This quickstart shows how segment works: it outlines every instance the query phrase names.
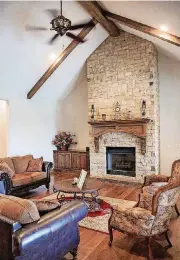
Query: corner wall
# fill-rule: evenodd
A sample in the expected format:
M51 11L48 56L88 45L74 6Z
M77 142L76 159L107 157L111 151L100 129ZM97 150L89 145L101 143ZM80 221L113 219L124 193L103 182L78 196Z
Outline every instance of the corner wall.
M86 146L89 146L88 123L88 92L86 70L86 64L85 64L82 69L77 80L75 81L73 85L74 87L68 96L58 102L57 121L57 128L61 131L65 131L73 133L77 134L76 135L76 140L78 144L71 148L73 149L84 150L85 150Z
M7 156L8 142L9 122L9 116L8 105L6 101L4 100L0 100L0 159L1 157L5 157Z
M171 166L174 160L180 159L180 72L180 62L165 56L163 54L159 54L159 71L160 93L160 173L162 174L171 175Z

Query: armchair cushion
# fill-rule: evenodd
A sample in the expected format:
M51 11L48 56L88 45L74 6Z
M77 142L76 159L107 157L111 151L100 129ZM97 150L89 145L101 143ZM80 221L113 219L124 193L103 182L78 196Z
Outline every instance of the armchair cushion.
M152 212L152 206L153 194L150 194L146 192L144 192L140 194L140 198L138 206L139 207L146 209Z
M148 185L150 186L146 186L142 188L143 193L145 193L149 194L153 196L155 193L159 188L159 187L152 185Z
M156 216L153 216L149 210L143 209L139 207L134 207L136 208L126 209L122 209L114 210L110 220L110 225L116 229L118 229L125 232L137 235L143 235L147 236L151 234L151 230L155 217Z
M38 172L42 171L43 159L43 157L41 157L39 158L30 160L28 164L28 166L26 170L28 172Z
M15 172L15 170L13 162L11 158L9 157L5 157L7 158L0 158L0 162L4 162L8 164L8 166L13 170L11 171Z
M15 175L14 171L11 169L7 163L2 161L1 163L0 161L0 172L6 172L9 176L11 178Z
M19 223L24 224L31 223L35 221L39 220L40 216L36 206L32 201L24 199L19 198L12 196L0 194L0 214L6 217L19 222Z
M24 155L26 156L22 156L12 157L13 165L14 163L15 173L21 173L25 172L28 166L29 161L34 158L33 157L32 155Z

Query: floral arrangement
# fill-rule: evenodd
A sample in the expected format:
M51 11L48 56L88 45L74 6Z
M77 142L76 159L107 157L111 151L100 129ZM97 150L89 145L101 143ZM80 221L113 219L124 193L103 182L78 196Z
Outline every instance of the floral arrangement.
M68 132L69 133L65 132L60 132L56 135L55 136L53 140L52 139L52 144L55 145L58 150L68 150L68 148L72 145L73 145L78 143L73 140L75 136L75 135Z

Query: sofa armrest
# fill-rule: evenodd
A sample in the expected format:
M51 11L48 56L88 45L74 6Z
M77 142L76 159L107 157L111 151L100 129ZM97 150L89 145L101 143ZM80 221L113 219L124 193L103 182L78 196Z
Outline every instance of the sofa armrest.
M47 242L48 245L53 236L56 241L56 236L64 238L64 234L68 232L68 236L73 238L74 234L73 233L73 229L77 230L78 226L77 223L87 215L87 205L83 202L77 201L73 201L64 205L59 209L54 210L40 218L40 220L36 222L29 224L25 225L22 229L14 233L14 244L15 246L14 251L16 256L20 255L22 251L28 249L26 248L32 247L32 244L36 245L40 244L42 240ZM63 241L59 241L59 243L63 243Z
M0 215L0 226L2 223L7 224L11 226L12 232L14 232L22 228L21 224L18 222L2 215Z
M168 182L170 177L163 175L153 175L155 174L147 176L144 178L144 185L142 186L148 186L152 184L154 182Z
M5 192L6 194L10 194L12 187L12 182L11 178L8 173L4 172L1 171L0 174L0 180L3 180L4 182L5 187L3 188L5 188Z
M14 257L12 253L12 247L13 233L22 228L22 227L20 223L8 218L1 215L0 216L0 232L1 236L0 243L0 259L3 260L10 260L14 259Z
M50 178L50 171L51 171L53 167L53 163L52 162L44 161L42 166L42 170L46 172L48 177Z

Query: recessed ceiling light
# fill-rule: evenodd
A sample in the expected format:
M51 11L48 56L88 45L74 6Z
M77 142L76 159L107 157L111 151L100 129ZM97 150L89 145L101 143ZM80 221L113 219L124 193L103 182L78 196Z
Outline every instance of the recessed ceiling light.
M168 27L165 25L161 25L160 28L161 31L166 32L168 31Z
M58 56L54 53L50 53L48 57L50 61L55 61L57 57Z

